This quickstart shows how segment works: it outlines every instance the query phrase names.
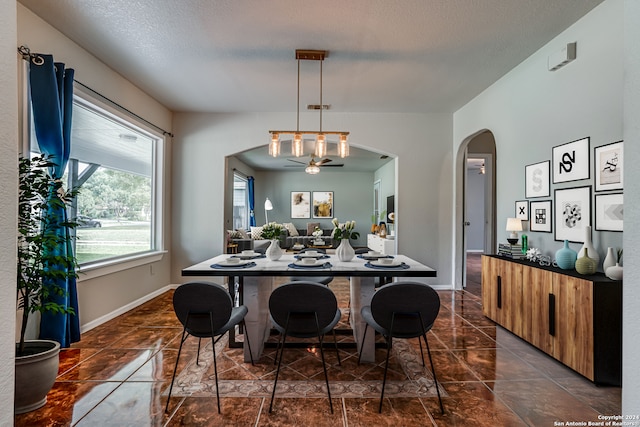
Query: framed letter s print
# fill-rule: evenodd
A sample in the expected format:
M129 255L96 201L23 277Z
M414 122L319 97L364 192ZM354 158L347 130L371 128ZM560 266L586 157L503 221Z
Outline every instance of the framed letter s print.
M548 160L538 163L525 166L525 198L550 197L550 161Z

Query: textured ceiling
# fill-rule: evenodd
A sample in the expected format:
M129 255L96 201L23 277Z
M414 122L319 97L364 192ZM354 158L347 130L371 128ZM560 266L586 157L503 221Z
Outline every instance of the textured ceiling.
M18 0L84 48L173 111L226 112L295 112L297 68L294 53L296 48L329 50L329 56L324 62L324 104L331 104L331 112L454 112L602 1L595 0L243 0ZM318 62L303 61L301 73L301 106L319 103Z

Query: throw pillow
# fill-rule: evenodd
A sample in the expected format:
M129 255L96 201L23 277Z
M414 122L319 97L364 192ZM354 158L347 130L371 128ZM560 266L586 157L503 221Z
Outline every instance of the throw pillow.
M249 239L251 238L247 232L246 230L242 229L236 229L236 231L241 239Z
M320 223L318 222L314 223L307 223L307 231L306 235L309 236L311 236L315 229L315 228L320 226Z
M258 240L262 239L262 232L263 228L262 226L258 227L251 226L250 228L251 230L251 238L255 239L253 240Z
M240 233L236 230L227 230L228 239L230 240L233 239L237 239L241 238L241 237Z
M291 237L295 237L299 236L299 234L293 223L285 223L283 224L286 229Z

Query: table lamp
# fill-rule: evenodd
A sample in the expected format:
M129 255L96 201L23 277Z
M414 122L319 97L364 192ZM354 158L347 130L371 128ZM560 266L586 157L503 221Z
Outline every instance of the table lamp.
M517 218L507 218L506 231L511 232L507 240L511 245L518 243L518 231L522 231L522 221Z
M268 224L268 211L273 210L273 206L271 201L267 197L264 205L265 213L265 224Z

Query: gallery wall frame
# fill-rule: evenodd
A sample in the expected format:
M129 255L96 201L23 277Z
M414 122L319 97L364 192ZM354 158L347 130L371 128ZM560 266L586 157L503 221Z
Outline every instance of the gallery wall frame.
M531 218L529 227L531 232L541 232L552 233L552 200L541 200L539 201L530 201L530 214Z
M530 220L529 219L529 202L526 200L515 201L515 218L526 221Z
M578 187L563 189L556 189L554 192L555 205L554 218L554 239L558 241L584 242L585 228L591 225L591 186Z
M313 211L313 218L333 218L334 201L333 198L333 191L313 191L313 201L312 205Z
M594 166L595 188L596 192L612 190L622 190L624 176L623 169L624 165L623 162L624 158L623 151L623 141L619 141L594 148Z
M311 206L310 191L291 191L291 218L310 218Z
M595 194L595 227L596 231L623 231L623 216L624 210L623 197L623 193L608 193L604 194Z
M549 197L550 195L550 160L545 161L525 166L525 198Z
M581 180L590 178L590 137L586 137L581 139L553 147L552 151L553 181L554 184Z

